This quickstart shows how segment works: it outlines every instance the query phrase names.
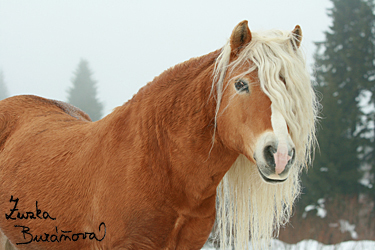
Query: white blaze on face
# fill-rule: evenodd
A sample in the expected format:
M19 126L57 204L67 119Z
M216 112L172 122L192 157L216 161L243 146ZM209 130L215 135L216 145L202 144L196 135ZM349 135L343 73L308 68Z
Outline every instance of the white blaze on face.
M271 104L271 109L272 113L271 117L271 121L274 133L277 138L278 142L277 152L274 155L275 164L276 164L275 170L276 174L279 174L283 172L288 162L291 158L288 154L288 145L287 147L288 132L287 125L285 119L281 113L275 108L273 104Z

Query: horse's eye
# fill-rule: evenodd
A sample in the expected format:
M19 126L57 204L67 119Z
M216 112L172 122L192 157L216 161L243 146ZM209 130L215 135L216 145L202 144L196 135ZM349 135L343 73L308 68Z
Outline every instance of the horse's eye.
M235 87L237 91L241 92L246 91L244 92L249 93L249 88L248 83L243 80L237 80L235 83Z

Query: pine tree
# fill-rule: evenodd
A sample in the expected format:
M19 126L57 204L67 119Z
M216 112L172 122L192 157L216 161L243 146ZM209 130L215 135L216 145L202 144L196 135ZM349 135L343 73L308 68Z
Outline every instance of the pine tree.
M357 195L364 187L358 182L363 174L360 169L363 160L360 156L368 139L364 136L368 124L364 124L364 114L359 104L364 93L370 90L373 85L375 55L374 40L374 17L372 3L364 0L332 0L333 6L329 14L334 23L325 34L325 41L317 43L317 50L315 55L317 91L323 95L321 103L323 107L322 117L318 131L319 149L315 157L314 167L308 170L308 175L303 175L303 182L305 195L302 196L302 204L306 205L315 202L320 198L333 198L343 195Z
M9 96L8 92L4 78L4 76L3 71L0 71L0 100L7 98Z
M92 79L92 73L88 66L88 62L85 60L81 60L75 73L72 81L73 85L68 91L68 103L78 107L88 114L93 121L99 120L102 117L103 105L97 98L97 93L96 84L97 82Z

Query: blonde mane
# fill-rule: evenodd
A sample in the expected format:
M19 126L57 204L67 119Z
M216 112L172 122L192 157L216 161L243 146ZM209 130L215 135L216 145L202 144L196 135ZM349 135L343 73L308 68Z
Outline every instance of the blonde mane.
M291 169L289 178L281 184L273 185L265 183L259 175L257 167L244 156L240 155L217 188L218 202L217 209L218 235L222 249L234 244L235 249L245 249L248 245L250 234L253 246L257 248L268 248L269 239L273 236L277 237L279 228L287 222L291 214L293 203L300 193L299 175L302 169L310 164L316 142L315 127L318 106L303 54L297 47L297 38L290 32L272 31L261 33L252 33L252 40L241 52L236 60L230 63L231 48L228 40L217 60L214 73L213 89L216 88L217 95L216 118L220 115L219 111L223 92L225 91L224 80L226 76L232 77L232 71L247 62L252 66L241 75L248 74L257 69L259 83L263 91L270 99L274 107L278 109L284 117L289 128L290 135L295 145L296 159ZM234 79L240 76L233 76Z

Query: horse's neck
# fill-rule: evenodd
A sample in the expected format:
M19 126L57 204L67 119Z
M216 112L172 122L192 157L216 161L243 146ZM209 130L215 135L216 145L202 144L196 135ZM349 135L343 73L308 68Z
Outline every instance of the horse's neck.
M189 199L194 197L195 201L187 201L195 203L215 195L216 187L225 173L233 163L236 157L234 153L229 151L219 142L212 143L212 139L214 128L215 102L213 96L209 97L211 92L212 72L218 52L214 52L203 57L193 59L170 69L165 72L139 91L128 103L116 110L114 115L117 121L115 126L125 126L116 130L119 133L135 136L139 146L137 154L142 154L142 157L147 158L144 162L149 162L155 173L166 174L170 187L177 191L175 199Z

